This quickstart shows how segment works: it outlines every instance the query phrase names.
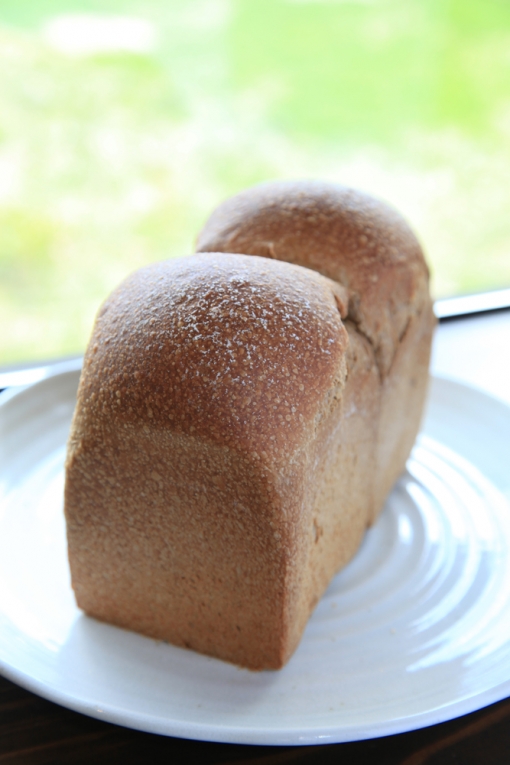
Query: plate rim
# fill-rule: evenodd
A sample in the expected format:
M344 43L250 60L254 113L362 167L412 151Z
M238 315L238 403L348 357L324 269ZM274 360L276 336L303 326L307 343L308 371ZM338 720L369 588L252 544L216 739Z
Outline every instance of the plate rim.
M444 723L475 712L507 698L510 694L510 679L492 688L427 712L422 712L405 717L394 718L384 723L353 726L300 728L300 733L294 728L271 730L261 727L223 726L213 723L205 725L191 721L184 723L138 712L126 712L108 704L95 705L37 680L18 669L5 666L0 657L0 675L42 698L71 710L99 720L142 732L211 743L265 746L302 746L350 743L406 733Z

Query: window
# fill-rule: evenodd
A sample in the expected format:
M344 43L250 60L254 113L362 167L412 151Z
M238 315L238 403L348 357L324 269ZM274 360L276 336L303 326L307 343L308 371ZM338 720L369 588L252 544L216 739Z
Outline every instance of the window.
M3 0L0 9L0 317L4 330L0 339L0 364L82 352L101 301L127 273L151 261L188 254L201 224L218 201L253 183L276 177L322 177L363 188L393 203L406 216L424 244L433 273L433 290L437 297L510 286L510 5L502 0L149 0L143 3L125 0Z

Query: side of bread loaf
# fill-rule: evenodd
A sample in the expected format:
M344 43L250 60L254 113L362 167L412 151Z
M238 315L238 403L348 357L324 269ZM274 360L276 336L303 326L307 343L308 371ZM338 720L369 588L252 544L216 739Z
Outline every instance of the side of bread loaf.
M313 269L341 284L348 292L348 308L345 322L353 339L355 335L368 341L380 381L380 387L374 500L375 518L395 481L402 471L417 434L426 395L432 333L435 323L429 288L429 272L419 243L404 219L390 206L362 192L330 183L315 181L283 181L261 184L228 199L215 210L198 236L196 251L224 251L249 254L287 261Z
M281 667L295 648L311 611L335 569L355 553L373 508L367 475L372 467L370 398L365 398L366 427L345 415L344 397L348 335L340 316L346 311L345 291L334 282L302 267L239 254L198 255L141 269L120 286L105 303L99 315L85 359L68 451L65 503L72 580L79 607L100 619L256 669ZM373 371L360 354L359 381L371 391ZM348 406L362 405L362 389L349 395Z

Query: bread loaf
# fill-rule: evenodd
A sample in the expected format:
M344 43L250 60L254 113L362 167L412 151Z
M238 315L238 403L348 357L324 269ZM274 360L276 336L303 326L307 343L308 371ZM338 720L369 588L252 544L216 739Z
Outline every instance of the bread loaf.
M426 266L417 241L401 219L382 204L354 192L320 184L267 184L233 198L216 211L200 234L195 255L150 266L133 274L109 297L99 314L85 358L67 455L65 505L72 583L79 606L96 618L254 669L280 668L295 650L310 614L334 573L351 558L404 464L415 437L424 400L433 319Z

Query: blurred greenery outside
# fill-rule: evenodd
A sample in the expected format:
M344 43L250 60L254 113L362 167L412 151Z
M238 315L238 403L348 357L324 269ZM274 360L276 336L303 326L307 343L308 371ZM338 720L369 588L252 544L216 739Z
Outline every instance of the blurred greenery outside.
M395 205L408 219L424 245L432 271L436 297L510 286L510 4L503 0L123 0L2 0L0 7L0 322L0 364L77 353L84 349L98 306L114 286L132 270L155 260L187 255L206 216L220 200L244 187L271 178L319 177L366 189ZM78 14L88 14L84 23L128 18L141 33L143 44L94 45L73 49L64 30L81 28Z

